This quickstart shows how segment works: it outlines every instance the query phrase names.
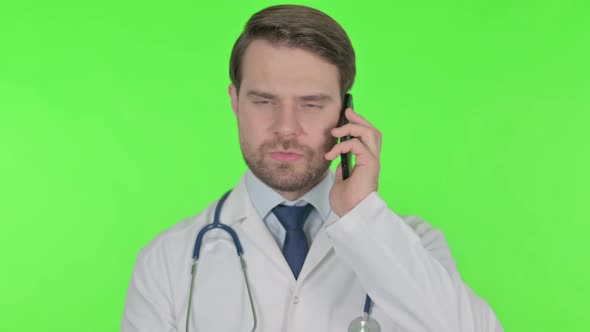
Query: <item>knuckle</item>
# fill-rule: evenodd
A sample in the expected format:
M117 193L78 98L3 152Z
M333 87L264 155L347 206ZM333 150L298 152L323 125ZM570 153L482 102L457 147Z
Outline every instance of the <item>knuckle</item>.
M373 128L372 131L373 137L378 141L380 141L382 137L382 132L377 129Z

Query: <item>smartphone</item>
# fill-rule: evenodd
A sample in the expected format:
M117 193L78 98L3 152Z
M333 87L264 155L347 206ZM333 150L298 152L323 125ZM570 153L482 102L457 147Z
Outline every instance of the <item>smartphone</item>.
M348 123L348 121L345 116L345 109L353 107L353 102L352 95L347 93L344 97L340 117L338 124L338 128ZM352 157L350 152L341 154L341 158L342 170L343 179L345 180L349 177L352 170L351 159ZM341 143L352 138L350 135L339 138L339 143Z

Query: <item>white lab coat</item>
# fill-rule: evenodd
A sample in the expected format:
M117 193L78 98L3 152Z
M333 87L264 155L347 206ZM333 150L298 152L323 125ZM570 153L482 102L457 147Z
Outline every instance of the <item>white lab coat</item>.
M485 301L477 296L461 279L442 233L416 217L400 217L389 209L376 192L372 193L350 212L340 218L333 213L313 241L297 282L278 246L252 205L243 178L226 200L220 219L236 231L242 243L258 321L257 331L307 332L311 331L334 332L348 331L349 322L362 314L366 291L373 300L372 316L379 322L382 331L440 332L503 331L494 313ZM193 249L196 235L205 224L212 222L216 201L199 215L185 220L160 234L139 253L129 287L121 326L122 332L143 331L185 331ZM252 315L238 257L229 236L221 230L207 232L201 251L193 293L190 331L227 332L251 331Z

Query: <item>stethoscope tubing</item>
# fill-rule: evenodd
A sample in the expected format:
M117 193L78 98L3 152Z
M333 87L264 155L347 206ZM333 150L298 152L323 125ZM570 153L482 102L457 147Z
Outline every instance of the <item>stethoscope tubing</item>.
M240 260L244 278L250 302L253 319L253 325L252 332L254 332L257 326L257 318L251 289L247 275L245 261L243 257L243 248L237 234L233 228L220 222L220 214L223 206L227 198L231 192L231 189L221 197L215 209L213 223L206 225L198 232L193 252L193 263L191 269L191 279L187 309L186 332L189 332L190 310L191 312L193 289L195 280L195 276L197 272L197 266L200 255L200 251L204 235L210 230L215 229L220 229L226 232L231 236L234 243L237 254ZM372 304L372 300L367 293L363 310L365 318L369 316Z

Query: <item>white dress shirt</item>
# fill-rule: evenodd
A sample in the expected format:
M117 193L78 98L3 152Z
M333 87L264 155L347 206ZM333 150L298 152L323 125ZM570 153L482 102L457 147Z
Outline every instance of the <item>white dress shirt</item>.
M251 170L247 170L245 177L245 185L254 207L279 246L282 249L285 238L286 232L284 228L271 210L276 206L280 204L288 206L304 206L309 202L314 208L308 217L303 227L309 246L322 226L326 221L330 212L329 198L329 194L333 180L331 171L314 187L300 198L294 201L287 200L255 176Z

